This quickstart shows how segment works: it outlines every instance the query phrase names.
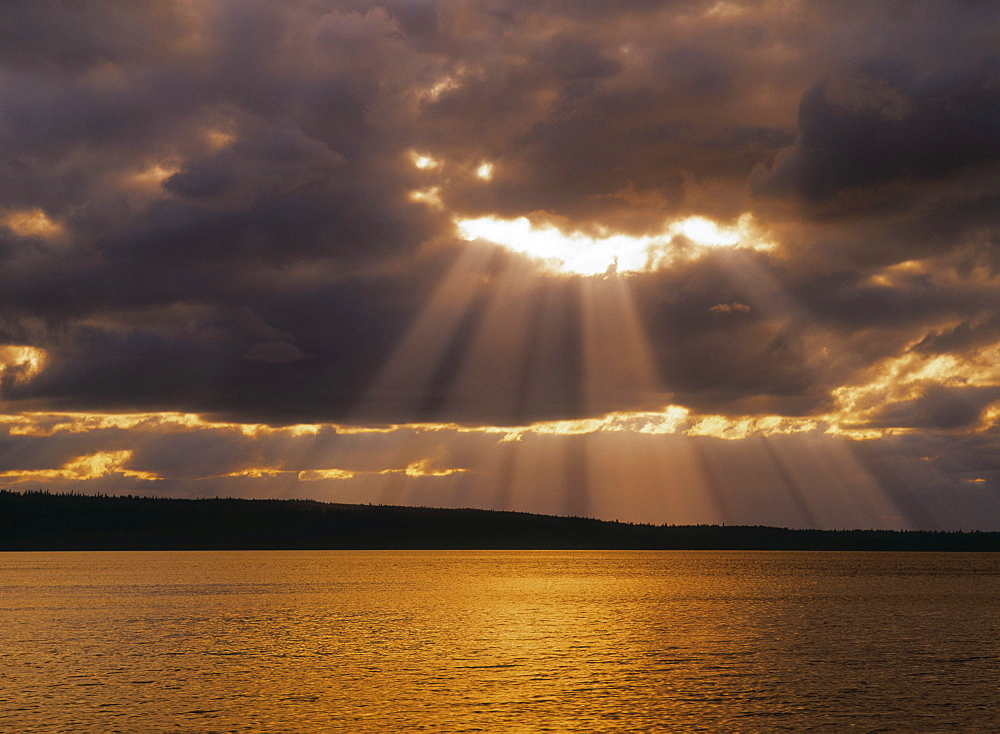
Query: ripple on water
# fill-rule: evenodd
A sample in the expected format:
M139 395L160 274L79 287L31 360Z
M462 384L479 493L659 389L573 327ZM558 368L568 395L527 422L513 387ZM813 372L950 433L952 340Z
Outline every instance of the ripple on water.
M0 731L244 732L265 731L689 731L992 730L995 673L1000 654L1000 558L984 554L472 552L324 552L280 553L101 553L3 554L0 561L5 587L0 655Z

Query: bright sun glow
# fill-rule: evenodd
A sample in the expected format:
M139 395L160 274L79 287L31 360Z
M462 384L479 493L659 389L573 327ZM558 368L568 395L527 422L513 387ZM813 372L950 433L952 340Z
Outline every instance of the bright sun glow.
M682 235L693 242L707 246L733 246L739 244L744 234L739 226L735 228L722 228L716 223L703 217L693 216L671 225L670 232Z
M435 168L440 165L439 161L428 155L413 152L410 155L413 165L417 168L423 170L427 170Z
M768 249L771 245L755 234L753 219L749 214L743 214L734 227L724 227L704 217L694 216L670 223L661 234L634 236L604 232L595 237L578 232L566 233L551 225L535 226L526 217L510 220L486 217L456 221L460 235L468 241L483 239L500 245L506 248L543 261L555 271L585 275L593 275L609 272L636 272L654 269L670 259L675 238L681 236L693 244L703 247L742 247L754 249Z

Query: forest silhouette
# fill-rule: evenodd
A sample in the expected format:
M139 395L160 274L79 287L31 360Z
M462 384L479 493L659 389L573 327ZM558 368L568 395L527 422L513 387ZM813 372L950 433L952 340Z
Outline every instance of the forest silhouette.
M192 499L0 491L0 550L161 550L300 549L608 549L693 550L1000 551L1000 532L787 529L761 526L679 525L650 525L490 510L337 504L306 500L212 498Z

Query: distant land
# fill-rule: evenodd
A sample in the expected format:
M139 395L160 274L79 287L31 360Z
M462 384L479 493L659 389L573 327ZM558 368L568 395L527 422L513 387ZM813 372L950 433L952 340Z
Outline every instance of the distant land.
M755 526L659 526L500 511L322 503L308 500L232 499L187 499L0 491L0 551L79 550L372 549L600 549L707 550L1000 551L1000 532L958 532L859 530L800 530Z

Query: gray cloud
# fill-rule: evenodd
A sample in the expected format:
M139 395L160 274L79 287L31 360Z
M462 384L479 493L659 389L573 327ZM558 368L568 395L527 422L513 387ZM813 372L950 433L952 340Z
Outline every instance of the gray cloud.
M931 386L919 397L908 401L896 403L881 410L868 425L875 427L895 427L949 429L961 429L971 427L978 423L984 409L1000 399L1000 387L951 387Z
M970 354L997 341L997 253L998 70L994 36L999 11L991 4L794 4L778 14L765 2L724 7L705 3L307 3L217 1L202 3L18 3L0 20L0 213L39 209L64 228L58 237L0 226L0 342L44 348L47 366L30 380L9 370L0 387L10 409L187 410L249 421L349 420L366 400L369 420L524 421L676 402L698 410L811 416L831 409L835 388L862 380L882 361L907 352ZM498 358L474 336L506 301L500 283L522 265L514 255L497 254L490 267L468 274L483 281L475 299L436 314L443 351L431 356L424 398L371 394L373 384L462 255L449 214L520 216L540 211L583 230L657 231L666 219L701 214L728 222L749 211L775 235L776 250L753 254L722 250L627 279L654 363L655 394L611 389L588 406L584 313L578 284L540 280L523 285L524 302L561 304L558 316L535 318L524 353ZM940 396L880 412L881 426L968 426L973 418ZM412 191L435 186L444 210L411 199ZM884 275L884 267L926 259L922 270ZM435 157L436 169L414 169L411 151ZM473 171L485 160L495 164L493 181L478 180ZM499 387L490 360L519 378Z
M781 152L770 171L754 181L754 190L761 195L793 195L819 208L825 204L843 216L877 208L901 206L901 199L911 206L921 184L992 170L1000 156L1000 145L994 132L1000 125L1000 57L993 55L975 60L972 66L916 77L864 73L826 80L806 92L799 107L797 140L793 146Z

